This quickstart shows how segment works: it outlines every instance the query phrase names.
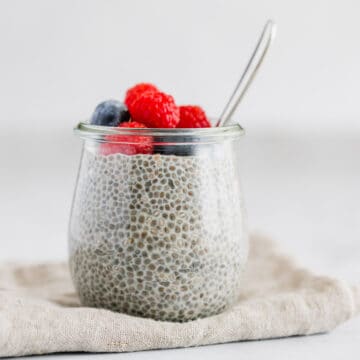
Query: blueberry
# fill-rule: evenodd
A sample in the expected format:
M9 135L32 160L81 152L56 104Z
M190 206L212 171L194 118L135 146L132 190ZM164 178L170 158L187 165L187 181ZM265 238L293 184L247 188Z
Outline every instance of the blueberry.
M164 137L161 142L161 146L160 144L154 146L154 153L167 155L188 156L195 155L197 150L197 146L196 143L192 144L189 144L189 137L185 138L179 137L176 138L176 143L172 137L166 138L168 137ZM187 144L177 144L178 142L182 143L183 142ZM166 144L166 142L173 143L171 144Z
M126 106L126 105L119 101L115 100L108 100L101 103L96 107L91 119L90 123L95 125L110 126L116 127L121 123L130 120L130 115Z

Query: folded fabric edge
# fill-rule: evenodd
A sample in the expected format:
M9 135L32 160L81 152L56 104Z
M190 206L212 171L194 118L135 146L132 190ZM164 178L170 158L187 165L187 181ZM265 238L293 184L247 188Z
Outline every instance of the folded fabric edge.
M25 300L15 296L7 301L9 312L5 312L1 322L0 333L2 340L0 344L0 356L16 356L69 351L102 352L124 352L166 348L189 347L210 344L291 336L313 334L328 331L355 315L353 310L359 311L360 288L352 288L340 281L334 280L328 290L320 291L320 296L325 298L329 302L325 308L321 308L321 299L315 300L305 299L296 294L291 302L283 297L264 301L260 299L252 304L244 304L230 312L184 324L160 322L149 319L137 318L122 314L115 314L107 310L87 308L77 308L69 309L59 306L54 306L51 302L41 301L42 305L34 299ZM300 314L291 310L295 302L305 308L305 317L300 321L295 321ZM29 336L25 338L13 335L17 328L27 328ZM313 319L322 313L325 317L318 324ZM277 321L283 317L282 326ZM344 306L339 307L333 305L340 303ZM44 311L37 310L44 305ZM54 330L49 333L49 325ZM337 314L332 313L337 308ZM290 317L284 315L284 310Z
M46 314L37 314L46 322L50 319L46 316L51 315L54 332L53 336L44 332L42 337L44 341L41 345L37 343L37 339L20 339L19 344L23 345L22 350L18 349L17 353L10 351L3 355L3 345L9 345L4 342L0 341L0 356L11 356L28 355L69 351L102 352L124 352L166 348L188 347L201 345L257 339L252 326L260 310L276 304L278 312L271 315L274 319L284 311L287 302L277 301L264 304L260 301L256 307L251 306L251 311L243 308L248 306L244 303L236 314L222 314L216 317L216 325L212 318L203 319L186 324L158 322L150 319L136 318L122 314L117 314L117 319L113 319L111 311L88 308L65 308L45 299L24 299L14 294L13 303L21 306L32 305L30 309L35 310L44 305ZM326 324L326 328L313 328L306 324L301 324L302 328L292 329L291 333L282 328L280 333L274 333L270 336L263 335L262 339L287 336L311 334L328 331L360 312L360 286L350 286L344 282L329 278L332 285L329 290L319 292L325 297L329 296L333 300L327 307L326 314L333 313L334 308L341 310L331 322ZM14 319L17 311L14 307L12 312L14 317L2 316L4 308L0 305L0 339L7 337L14 331ZM273 255L288 259L293 257L283 253L270 239L266 250ZM25 319L20 317L22 324L34 326L33 322L34 318L26 312ZM71 329L66 328L67 334L56 324L59 319L65 322L72 323ZM99 342L103 335L112 332L112 336L103 343ZM186 341L182 335L183 328L188 325L192 327L187 332ZM154 326L158 328L152 334L148 334L146 328ZM235 315L237 319L237 327L229 326ZM76 313L77 321L74 322L68 311ZM248 325L247 337L242 337L245 329L244 323ZM309 273L316 278L324 279L328 277L317 276L311 272ZM135 344L132 340L135 336L141 339ZM298 262L295 260L294 268L300 270ZM340 308L334 306L334 302L343 304ZM263 245L269 240L263 237ZM320 314L325 310L319 308ZM264 323L264 331L268 325ZM315 306L316 302L310 302ZM185 341L181 345L180 341ZM37 327L37 331L41 330Z

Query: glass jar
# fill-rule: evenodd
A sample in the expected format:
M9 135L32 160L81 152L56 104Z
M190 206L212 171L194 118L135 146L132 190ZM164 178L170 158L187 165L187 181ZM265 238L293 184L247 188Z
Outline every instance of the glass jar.
M83 305L103 308L134 315L169 321L187 321L216 314L233 304L241 291L241 275L244 269L248 252L248 244L243 201L239 179L239 164L237 158L239 139L244 130L238 125L216 128L188 129L137 129L104 127L80 123L74 131L84 140L79 172L74 196L69 229L70 267L73 281Z

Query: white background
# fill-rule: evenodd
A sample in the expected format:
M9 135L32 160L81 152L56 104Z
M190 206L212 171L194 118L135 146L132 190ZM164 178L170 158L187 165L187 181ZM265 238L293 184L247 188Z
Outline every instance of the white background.
M80 120L88 118L98 102L108 98L121 98L128 87L139 81L150 81L174 95L179 104L193 103L202 105L208 113L215 116L220 113L252 50L266 19L273 18L278 24L278 36L259 74L237 113L237 117L248 131L241 148L242 175L250 227L273 237L302 263L320 273L332 275L353 283L359 283L360 225L360 108L359 104L360 84L360 1L257 1L164 1L110 1L0 0L0 260L21 259L31 261L65 259L67 223L80 152L80 141L72 135L72 127ZM248 360L270 354L275 358L319 358L336 359L340 356L354 358L360 354L360 325L358 319L349 322L329 335L158 352L155 356L232 358L241 354ZM154 352L110 356L139 359L152 358Z
M180 103L200 103L212 116L220 113L253 48L266 18L274 18L278 24L278 36L268 60L239 113L247 128L268 127L279 129L329 129L360 128L358 98L360 87L359 2L355 0L312 0L294 1L184 0L178 1L156 0L99 0L95 1L63 0L0 0L0 33L1 55L0 79L1 111L1 129L69 129L77 120L87 118L97 102L110 97L121 98L127 87L139 81L153 81L165 91L172 93Z

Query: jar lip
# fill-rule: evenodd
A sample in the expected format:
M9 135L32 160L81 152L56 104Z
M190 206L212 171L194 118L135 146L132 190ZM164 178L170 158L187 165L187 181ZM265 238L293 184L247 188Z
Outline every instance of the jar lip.
M75 134L85 139L90 138L98 139L100 137L108 135L144 136L148 136L172 138L176 141L177 137L186 138L190 138L195 137L199 139L206 138L235 138L244 135L245 131L238 123L234 123L227 126L206 128L127 128L103 126L89 124L88 122L79 122L74 129Z

